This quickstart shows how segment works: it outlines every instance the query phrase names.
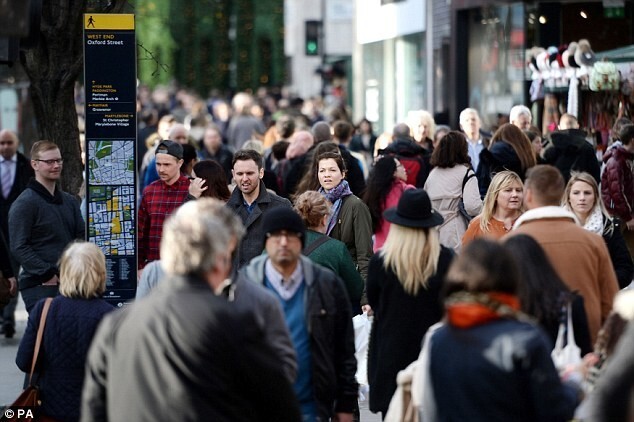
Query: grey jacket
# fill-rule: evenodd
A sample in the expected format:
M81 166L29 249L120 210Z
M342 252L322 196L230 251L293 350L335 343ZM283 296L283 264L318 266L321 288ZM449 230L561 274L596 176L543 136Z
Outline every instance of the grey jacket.
M264 214L268 211L277 207L291 207L290 201L267 191L266 187L262 181L260 181L260 191L253 210L250 215L245 208L242 192L236 187L226 205L237 215L240 217L246 229L246 233L242 240L234 258L234 269L238 269L245 265L253 258L261 254L264 248L265 233L262 222Z
M354 333L349 300L343 282L330 270L313 263L308 257L300 256L306 286L304 302L306 325L310 337L313 387L318 416L325 421L334 416L333 412L352 413L356 405L358 385L355 378L357 364L355 357ZM240 272L239 276L264 285L265 263L269 256L263 255L255 258Z
M256 322L254 312L238 310L224 299L215 295L204 281L193 278L174 277L165 280L145 299L112 313L103 320L96 333L88 354L82 399L81 421L202 421L300 421L298 405L291 386L284 374L278 357L268 343L263 332Z
M19 277L19 286L21 290L42 284L58 273L57 263L65 247L75 239L85 239L85 224L82 218L77 200L70 195L56 188L54 196L50 194L38 181L31 180L26 188L13 204L9 212L9 219L10 247L13 256L21 266Z
M279 302L267 289L243 277L224 288L223 294L229 301L233 302L242 310L253 312L259 326L263 331L268 344L274 349L276 355L281 361L285 374L290 382L294 382L297 374L297 362L296 355ZM158 260L151 262L145 267L137 289L136 300L149 296L149 293L165 280L166 276Z

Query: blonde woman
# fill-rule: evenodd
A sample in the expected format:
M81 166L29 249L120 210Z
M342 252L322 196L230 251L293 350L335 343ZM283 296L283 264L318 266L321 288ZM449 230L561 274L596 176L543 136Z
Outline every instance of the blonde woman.
M469 226L462 239L463 247L476 238L484 236L493 239L499 239L511 230L515 222L523 212L523 183L519 176L515 173L511 171L501 171L494 176L484 199L482 210L481 214L477 216L470 222Z
M42 402L40 414L59 421L78 421L87 352L98 324L107 313L116 309L101 298L106 288L106 266L104 253L94 244L82 241L71 244L63 253L60 262L59 295L52 300L48 314L38 362L39 386ZM40 319L45 299L36 304L30 314L26 330L19 347L16 359L17 366L27 374L30 370Z
M367 284L367 300L375 314L369 348L368 373L370 388L370 411L386 414L390 400L396 389L396 374L418 358L423 336L427 329L442 318L443 310L440 300L442 281L453 257L453 251L440 244L437 228L445 220L438 212L432 209L431 202L426 192L421 189L411 189L404 192L399 201L397 207L386 210L384 216L391 224L387 238L382 250L373 256L369 265Z
M596 181L588 172L572 172L571 177L566 187L562 204L565 209L574 213L582 226L587 230L602 236L607 246L620 288L624 288L630 285L634 272L634 265L620 228L620 222L611 217L605 207L601 198Z

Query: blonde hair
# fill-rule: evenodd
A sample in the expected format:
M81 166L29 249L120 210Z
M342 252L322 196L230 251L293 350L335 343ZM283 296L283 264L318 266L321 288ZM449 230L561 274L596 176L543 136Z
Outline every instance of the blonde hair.
M384 260L384 267L394 272L406 292L411 295L416 295L421 288L427 288L427 280L436 273L441 247L437 230L433 228L411 228L392 223L386 240L380 253Z
M431 140L434 136L436 131L436 124L433 117L431 113L425 110L420 110L411 112L408 120L413 133L417 133L418 129L414 128L417 128L421 122L424 122L428 129L429 137ZM421 139L420 142L426 141L425 139Z
M594 212L598 207L600 209L605 221L604 230L607 228L609 232L605 234L611 235L614 228L614 224L609 224L612 220L612 219L603 202L596 180L588 172L575 172L573 171L565 188L561 203L562 207L569 211L574 212L570 204L570 194L572 189L572 185L577 182L583 182L591 186L595 197L594 201L595 201L592 211Z
M498 193L516 183L523 187L524 186L520 177L514 172L506 170L497 173L492 179L484 199L480 220L480 230L485 233L490 232L490 222L497 208ZM523 207L521 211L523 213Z
M106 271L105 256L98 246L92 243L84 241L77 241L70 244L64 251L60 260L60 279L59 291L61 295L71 298L80 298L87 299L99 297L104 293L106 285Z
M31 160L35 160L39 159L42 153L53 150L59 150L59 146L53 142L45 140L41 140L34 143L31 149L30 157L31 155Z

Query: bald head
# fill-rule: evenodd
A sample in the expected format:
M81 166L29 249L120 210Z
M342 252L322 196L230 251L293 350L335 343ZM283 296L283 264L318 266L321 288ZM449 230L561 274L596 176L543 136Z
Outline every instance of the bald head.
M17 149L19 144L19 140L16 134L12 131L5 129L0 130L0 154L4 159L9 160L17 153Z

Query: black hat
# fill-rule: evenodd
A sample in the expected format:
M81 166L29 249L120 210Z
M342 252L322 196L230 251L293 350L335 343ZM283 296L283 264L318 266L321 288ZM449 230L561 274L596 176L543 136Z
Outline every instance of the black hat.
M179 160L183 158L183 147L179 143L169 140L162 140L159 144L156 150L156 154L162 153L171 155Z
M267 235L283 230L300 234L301 236L302 245L305 245L306 229L304 223L300 216L290 208L284 207L278 207L267 211L264 215L262 224L265 234L264 243L266 243Z
M431 202L427 193L422 189L411 189L403 192L397 206L386 210L383 214L384 218L391 223L407 227L416 228L425 228L437 226L444 222L444 218L436 211L431 206Z

